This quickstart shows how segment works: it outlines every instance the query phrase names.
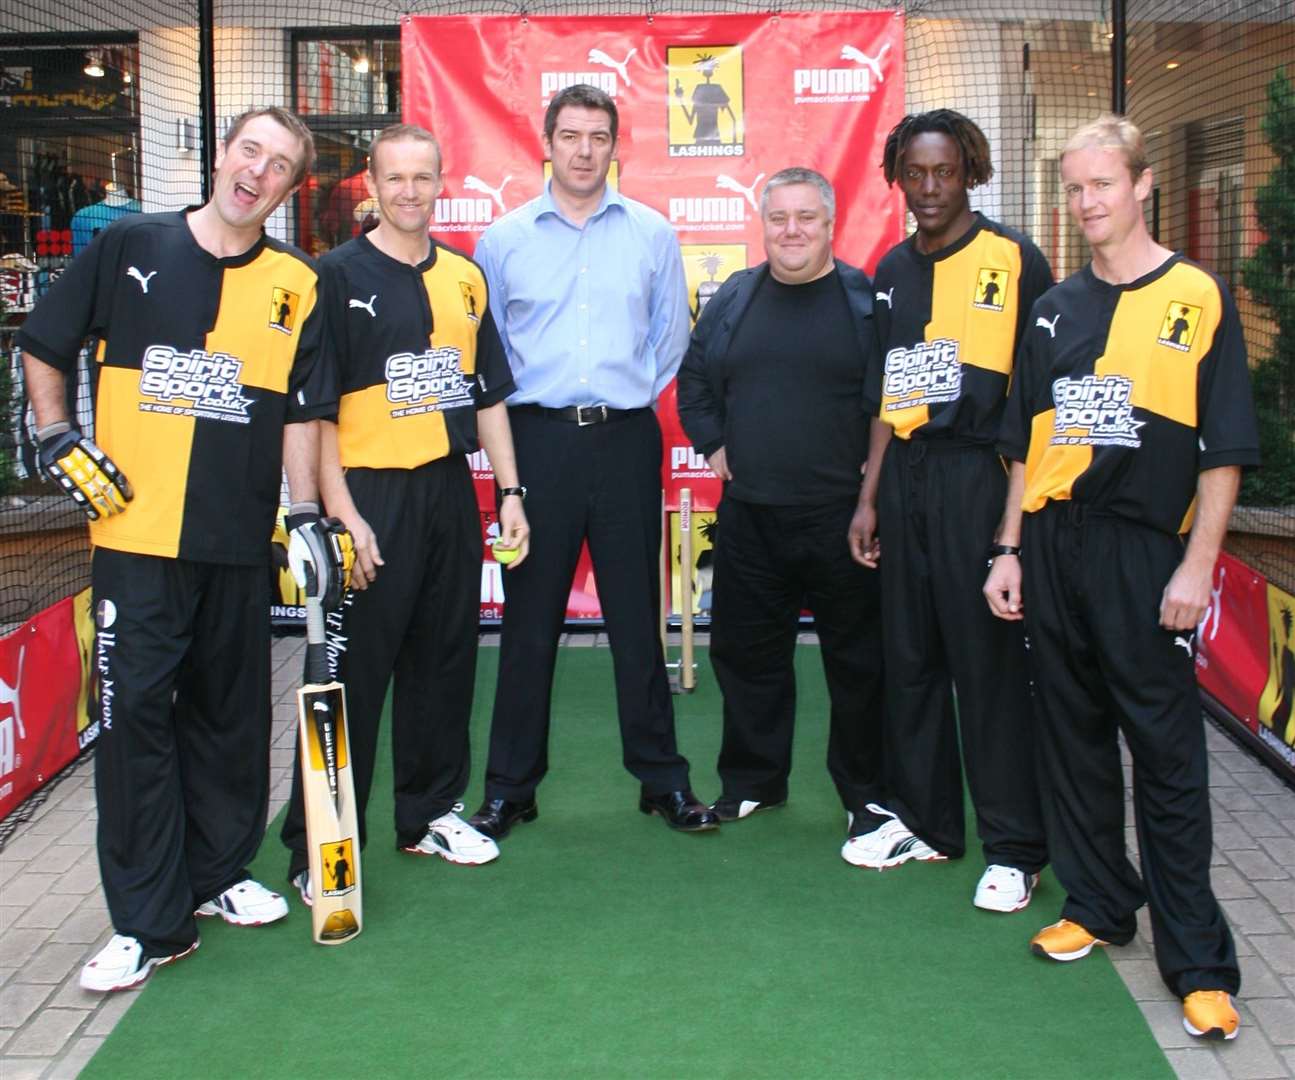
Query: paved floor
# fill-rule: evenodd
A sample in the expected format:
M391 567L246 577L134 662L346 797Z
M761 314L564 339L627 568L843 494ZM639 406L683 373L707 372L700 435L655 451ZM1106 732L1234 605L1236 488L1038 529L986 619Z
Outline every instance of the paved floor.
M1108 950L1179 1077L1248 1080L1295 1077L1295 794L1214 727L1208 727L1215 818L1214 885L1236 934L1243 974L1242 1033L1232 1044L1200 1044L1182 1031L1179 1003L1163 988L1151 957L1148 926L1131 946ZM76 1076L135 998L130 992L104 996L83 992L76 983L81 965L110 937L108 918L100 890L94 844L95 816L91 762L80 762L15 833L0 856L0 1080ZM295 706L292 694L301 675L301 639L279 639L274 652L275 732L272 754L272 816L286 797L290 774ZM1022 1072L1034 1077L1045 1064L1035 1061ZM595 644L592 636L573 637L569 644Z

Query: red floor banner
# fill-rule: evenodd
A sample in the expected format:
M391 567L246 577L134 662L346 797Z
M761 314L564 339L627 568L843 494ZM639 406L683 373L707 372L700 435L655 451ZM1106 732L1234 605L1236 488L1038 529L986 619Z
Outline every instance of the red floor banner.
M542 192L547 173L541 137L544 108L558 90L579 82L598 86L616 100L620 120L619 149L608 182L664 214L679 235L694 320L728 274L764 260L758 198L763 180L792 165L814 167L834 183L836 199L835 254L872 272L881 255L903 236L903 199L886 185L879 169L886 135L904 112L904 22L899 11L738 15L405 17L402 32L404 120L432 129L442 146L445 189L436 204L433 234L469 254L489 224ZM690 445L678 422L673 384L659 404L664 446L662 469L667 511L676 511L680 488L691 487L697 510L714 510L721 485ZM592 572L584 553L569 606L568 619L600 618ZM506 581L486 556L482 584L482 618L495 618ZM485 529L493 523L493 478L483 454L473 464Z

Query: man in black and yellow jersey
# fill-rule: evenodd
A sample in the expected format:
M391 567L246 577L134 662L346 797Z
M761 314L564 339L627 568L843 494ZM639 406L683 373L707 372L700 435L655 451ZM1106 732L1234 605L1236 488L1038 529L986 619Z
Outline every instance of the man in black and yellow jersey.
M357 559L352 591L332 625L330 658L347 687L353 767L362 843L380 720L389 683L393 683L392 729L396 841L401 850L474 866L498 857L497 845L457 816L469 769L469 725L476 665L482 547L480 518L466 455L484 445L501 488L501 544L520 551L509 569L524 561L530 543L504 399L515 387L489 305L485 277L472 259L432 241L427 230L442 183L439 145L428 131L402 123L383 130L372 143L366 181L380 213L378 227L326 254L320 262L328 329L336 351L341 394L337 421L323 423L320 485L327 512L340 518L354 535ZM281 838L292 853L288 872L309 904L306 837L299 765Z
M197 948L196 914L257 926L287 914L286 900L249 879L246 869L263 837L269 786L270 658L267 562L284 466L293 502L294 552L317 531L318 418L336 410L335 374L323 337L315 266L302 253L263 234L264 220L300 185L315 157L311 134L294 115L273 107L237 117L217 153L212 198L200 209L126 217L96 236L25 324L19 335L45 469L76 494L91 517L99 737L95 762L100 867L115 936L82 971L81 986L94 990L122 989L142 982L152 970ZM103 451L70 426L61 390L86 335L97 337L96 436Z
M850 538L859 561L881 567L887 694L886 770L891 802L886 813L855 822L842 856L856 865L883 868L907 861L960 857L966 852L962 768L966 771L986 866L974 896L976 907L1001 913L1024 908L1047 856L1031 747L1032 722L1021 629L989 617L981 594L986 556L996 539L1007 474L994 446L1011 376L1015 348L1032 302L1053 283L1047 261L1029 239L970 210L968 193L993 175L988 143L978 126L958 112L942 110L906 117L889 134L882 163L887 181L902 188L918 230L883 257L875 279L876 324L882 341L865 385L873 422L869 466Z
M1158 969L1169 988L1184 999L1184 1026L1191 1035L1232 1039L1239 1020L1230 998L1240 983L1233 939L1210 886L1211 827L1205 742L1193 652L1195 631L1210 601L1213 570L1244 468L1259 463L1258 438L1242 331L1234 302L1219 278L1157 244L1147 231L1142 208L1154 185L1141 135L1129 121L1108 115L1075 133L1062 152L1061 173L1069 211L1091 245L1092 263L1038 300L1031 311L998 446L1013 465L999 554L983 590L1000 619L1026 623L1037 706L1042 787L1053 868L1067 895L1059 921L1032 938L1033 952L1061 961L1083 958L1097 945L1127 943L1136 934L1136 909L1149 903ZM1134 811L1141 855L1141 879L1126 856L1121 761L1116 737L1122 732L1132 755Z

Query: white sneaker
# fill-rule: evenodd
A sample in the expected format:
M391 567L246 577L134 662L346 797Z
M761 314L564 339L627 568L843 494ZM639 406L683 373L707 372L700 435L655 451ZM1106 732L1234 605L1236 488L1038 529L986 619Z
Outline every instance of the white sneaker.
M283 896L268 889L252 879L247 879L226 890L218 896L200 905L194 914L200 917L220 917L230 924L241 926L258 926L276 921L288 915L288 905Z
M437 855L453 863L464 865L481 865L492 861L499 856L499 849L495 841L465 822L457 813L465 808L462 803L456 803L452 810L429 823L427 832L417 844L401 848L407 853L425 855Z
M310 885L311 885L309 869L303 869L296 874L292 879L292 883L297 889L304 905L311 908L313 904Z
M854 866L882 870L898 866L910 860L925 861L943 861L946 857L915 836L893 813L876 804L868 804L867 810L889 818L882 825L862 835L849 837L841 849L842 859ZM849 827L853 826L854 813L848 812Z
M141 943L134 937L115 933L108 943L82 969L79 981L83 989L100 992L128 989L142 984L156 968L187 956L199 947L196 939L190 947L172 955L144 959Z
M992 864L987 867L977 886L973 902L976 907L994 912L1009 913L1024 909L1029 903L1039 879L1039 874L1028 874L1018 869L1000 864Z

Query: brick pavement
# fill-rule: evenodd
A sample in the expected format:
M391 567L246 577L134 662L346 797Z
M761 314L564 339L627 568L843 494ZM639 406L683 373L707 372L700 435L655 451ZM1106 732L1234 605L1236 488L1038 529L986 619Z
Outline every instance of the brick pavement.
M1184 1080L1260 1080L1295 1077L1295 794L1222 733L1207 725L1215 822L1214 885L1236 935L1243 975L1242 1033L1233 1043L1200 1043L1182 1030L1179 1003L1160 983L1149 946L1149 928L1145 910L1141 914L1142 933L1130 946L1107 951L1177 1073ZM95 995L80 990L77 980L81 966L111 934L100 888L94 842L95 818L91 762L80 762L0 852L0 1079L74 1078L136 998L131 994ZM289 786L295 715L294 691L300 677L302 640L286 637L275 642L273 684L276 699L272 753L271 817L282 804ZM570 645L595 644L592 635L571 635Z

